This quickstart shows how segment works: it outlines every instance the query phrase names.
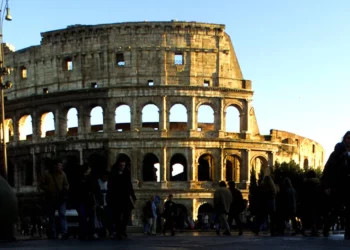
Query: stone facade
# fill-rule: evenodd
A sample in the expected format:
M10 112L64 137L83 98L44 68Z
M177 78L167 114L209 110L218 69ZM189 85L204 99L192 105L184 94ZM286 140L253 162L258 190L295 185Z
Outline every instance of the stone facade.
M6 125L5 139L8 143L9 179L19 193L34 192L40 175L50 159L57 157L65 159L66 171L70 172L73 165L89 162L96 172L111 167L119 156L130 162L132 178L139 201L134 212L134 224L139 225L143 202L155 193L165 199L169 193L173 193L175 202L183 204L191 216L196 217L202 204L212 202L212 196L219 180L235 180L246 195L252 166L268 171L275 161L288 162L292 159L302 166L323 166L323 147L314 141L288 132L274 130L268 135L260 135L252 103L253 92L251 81L244 79L230 38L225 32L225 25L174 21L170 22L139 22L98 25L73 25L64 29L42 33L41 45L14 51L9 46L5 46L5 64L13 69L8 79L14 83L13 88L5 91ZM239 131L227 132L227 111L231 106L237 110ZM157 108L158 122L145 122L143 108L150 104ZM115 111L122 106L130 108L130 122L124 123L115 120ZM185 122L170 121L170 114L174 105L180 105L184 110ZM212 112L204 115L213 116L214 123L199 122L199 111L202 105L211 107ZM91 125L91 110L100 106L104 123ZM49 113L53 115L55 129L46 132L42 122ZM67 127L69 110L76 110L78 123L76 127ZM22 130L29 116L32 120L32 134ZM172 168L176 165L182 169L180 174L172 175ZM154 166L159 166L157 172L154 178Z

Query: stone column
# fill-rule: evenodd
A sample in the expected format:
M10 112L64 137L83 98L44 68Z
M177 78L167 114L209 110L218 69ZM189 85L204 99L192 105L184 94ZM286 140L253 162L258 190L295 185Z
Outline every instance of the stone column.
M131 131L139 131L142 125L141 123L142 119L142 111L140 110L139 109L138 103L136 98L134 98L132 103L131 112Z
M275 159L275 153L277 152L273 151L270 151L268 155L268 170L269 174L268 172L269 176L271 173L271 171L274 165Z
M251 152L250 149L246 149L241 153L244 153L245 157L244 156L244 161L242 163L241 179L241 183L244 180L246 180L247 183L250 183L250 172L251 168L250 163Z
M37 186L37 173L36 158L35 149L36 148L32 147L30 148L30 152L32 156L33 172L33 184L31 185L36 186Z
M225 150L222 146L220 149L220 157L219 162L220 160L219 172L220 174L219 179L222 180L226 180L226 168L224 158L225 160Z
M86 111L84 106L82 105L80 105L78 113L78 133L79 135L83 135L91 132L91 125L90 120L91 116L89 112L88 114L88 111Z
M33 142L37 142L41 137L41 117L38 113L34 111L32 115L32 140Z
M191 175L190 174L191 179L189 180L194 181L198 181L198 165L196 161L196 149L197 148L193 147L191 149L191 173L190 171Z
M62 109L58 108L55 111L55 136L66 136L67 134L67 118L64 114L64 112Z
M167 181L169 180L168 175L168 171L169 173L167 166L167 149L165 146L162 151L162 160L161 160L159 169L160 173L160 177L161 187L163 188L167 188Z
M162 99L162 109L159 111L161 112L160 117L160 128L158 128L162 131L167 131L168 129L168 118L167 101L167 96L163 96Z
M188 122L189 129L192 131L196 131L197 129L197 120L196 103L196 99L197 98L193 97L191 99L191 106L189 111Z
M19 120L17 116L15 116L11 119L13 119L13 140L14 142L18 142L19 140Z
M103 131L106 132L115 132L115 109L112 108L115 106L113 106L108 103L105 107L103 113Z

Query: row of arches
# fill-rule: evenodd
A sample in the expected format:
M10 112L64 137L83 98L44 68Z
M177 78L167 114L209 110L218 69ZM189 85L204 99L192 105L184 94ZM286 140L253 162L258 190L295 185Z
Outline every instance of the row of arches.
M196 174L193 176L190 174L193 170L185 155L181 153L176 153L171 156L166 166L162 166L159 159L155 153L146 153L142 158L139 167L133 166L132 159L126 154L122 153L117 156L116 163L121 160L125 161L132 172L137 172L133 174L137 180L145 182L161 182L160 176L161 168L166 168L167 175L164 181L212 181L216 179L214 175L217 168L215 159L213 155L209 153L204 153L196 160L195 167ZM9 180L13 186L16 182L18 186L30 186L34 184L35 180L35 176L40 176L46 168L48 168L53 161L49 158L42 158L38 156L34 162L28 158L15 162L9 162ZM238 183L244 180L242 171L246 171L243 166L241 156L232 154L225 157L222 168L225 169L223 179L227 181L233 180ZM93 174L97 175L108 168L107 157L94 153L86 157L85 162L91 165ZM64 167L68 176L81 164L79 156L73 155L68 155L64 161ZM268 161L263 157L259 156L251 159L251 165L256 171L257 177L261 170L265 172L268 167ZM16 165L17 171L14 170Z
M179 131L188 129L190 125L188 123L188 112L186 108L182 103L175 104L170 108L168 121L168 129L171 131ZM141 127L156 130L160 130L160 109L154 104L146 104L141 111ZM210 105L204 104L199 106L197 114L197 131L209 131L215 129L215 113L213 109ZM115 109L114 116L115 124L114 131L121 132L131 130L132 116L130 106L122 104ZM46 112L40 115L40 137L42 138L55 135L55 131L57 128L55 113L51 112ZM238 109L233 106L228 106L225 112L225 132L240 133L240 117ZM104 114L102 106L96 106L90 110L90 131L86 132L104 132ZM33 122L32 115L26 114L19 118L18 125L19 140L25 140L30 139L33 133ZM70 108L64 116L66 120L66 135L77 135L79 129L79 114L77 108ZM14 134L14 123L11 118L5 120L5 141L11 141Z

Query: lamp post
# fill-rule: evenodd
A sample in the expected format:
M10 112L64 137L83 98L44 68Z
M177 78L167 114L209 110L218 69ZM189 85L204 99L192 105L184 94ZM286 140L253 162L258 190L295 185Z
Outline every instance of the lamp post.
M1 1L0 18L0 45L1 43L0 52L0 88L1 110L1 118L2 132L3 154L4 177L6 180L8 176L7 151L6 144L5 132L6 134L5 125L5 113L4 90L12 87L12 82L8 81L4 82L3 77L10 74L10 69L4 66L4 48L2 40L3 34L2 29L4 16L7 21L11 21L12 20L8 3L8 0L6 0L5 5L4 4L4 0ZM6 17L3 13L3 10L6 10Z

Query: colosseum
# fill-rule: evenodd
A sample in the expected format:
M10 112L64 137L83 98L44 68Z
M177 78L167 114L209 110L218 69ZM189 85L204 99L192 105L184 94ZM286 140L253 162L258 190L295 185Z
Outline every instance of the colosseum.
M135 22L95 25L72 25L65 29L43 32L40 44L16 51L10 44L4 44L5 64L13 70L5 80L13 81L13 87L5 91L5 137L8 155L8 179L20 196L28 196L40 193L37 187L42 172L54 158L63 159L68 178L75 167L89 162L95 174L110 167L119 159L126 159L132 172L132 179L138 200L133 213L133 225L139 225L142 206L151 195L158 195L165 199L170 192L174 195L174 201L182 205L193 219L212 203L212 196L219 180L234 180L246 196L252 167L268 172L273 163L293 160L306 168L310 166L323 166L323 147L313 140L280 130L271 130L269 135L260 134L257 121L252 104L253 92L251 81L244 79L229 35L225 33L225 25L194 22L173 21L168 22Z

